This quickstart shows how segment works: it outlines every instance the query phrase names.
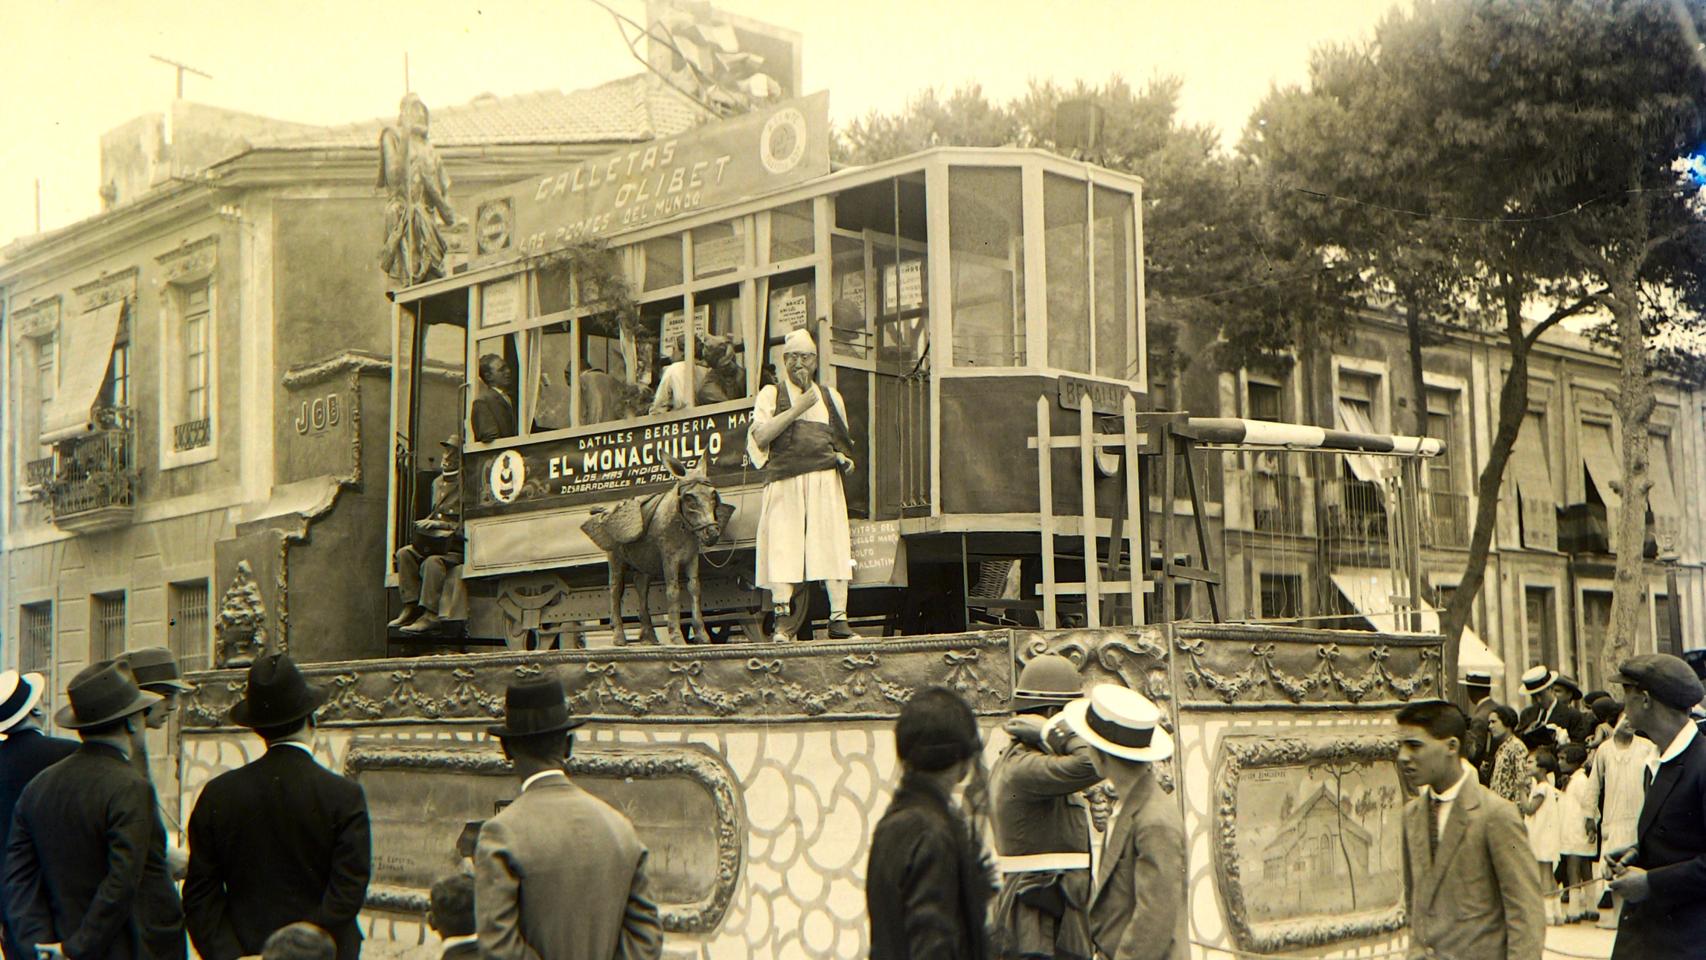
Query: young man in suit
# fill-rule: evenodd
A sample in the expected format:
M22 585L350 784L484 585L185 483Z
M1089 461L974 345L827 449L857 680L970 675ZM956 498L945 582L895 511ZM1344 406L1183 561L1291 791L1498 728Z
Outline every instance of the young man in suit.
M146 960L148 955L139 914L139 891L151 845L165 834L157 819L154 793L147 779L133 769L128 758L133 735L144 725L143 713L161 698L139 690L129 672L114 663L86 667L70 682L67 704L54 717L60 726L78 731L83 742L74 754L37 775L24 790L14 814L5 863L6 910L23 956L61 956L77 960Z
M269 654L250 666L246 696L230 710L231 723L251 728L268 745L265 754L245 766L219 775L204 787L188 820L190 859L184 894L190 936L202 960L227 960L260 954L270 934L286 925L303 920L324 929L336 941L338 960L356 960L362 943L357 918L371 874L370 826L365 796L359 785L320 766L313 756L313 714L328 698L324 687L311 686L286 654Z
M1101 684L1063 710L1064 722L1093 749L1094 767L1114 786L1118 799L1106 832L1088 915L1097 956L1115 960L1185 960L1190 954L1187 923L1185 834L1177 802L1162 789L1152 766L1173 756L1173 740L1161 724L1161 712L1148 698L1120 684Z
M505 723L487 728L499 741L521 784L520 796L482 825L475 851L477 930L481 955L496 960L598 960L660 957L663 941L657 908L647 893L646 852L628 818L572 782L564 768L572 749L572 731L585 721L570 715L561 680L554 675L511 684L506 691Z
M0 674L0 742L0 858L6 848L15 808L24 789L37 774L75 752L78 745L75 740L45 736L40 725L42 717L39 701L46 684L45 678L39 673L20 674L13 669ZM0 882L0 948L8 959L28 957L24 947L12 935L5 914L5 886Z
M1638 820L1636 846L1610 855L1611 889L1624 901L1612 955L1613 960L1668 960L1700 957L1706 940L1706 743L1688 713L1706 694L1692 668L1682 659L1662 653L1634 657L1623 663L1611 682L1623 686L1625 716L1637 732L1660 748L1658 756L1646 765L1648 787Z
M1399 711L1399 767L1409 784L1422 794L1406 804L1403 817L1402 879L1410 926L1411 951L1416 955L1464 960L1540 960L1546 919L1539 874L1521 816L1513 805L1483 788L1461 761L1460 751L1468 726L1462 710L1442 700L1413 703Z
M871 937L870 960L989 960L990 948L985 927L986 908L993 879L975 832L953 797L954 790L974 768L982 746L974 712L960 697L943 687L930 687L917 691L904 706L894 728L895 749L903 771L900 784L873 833L867 868L866 895Z

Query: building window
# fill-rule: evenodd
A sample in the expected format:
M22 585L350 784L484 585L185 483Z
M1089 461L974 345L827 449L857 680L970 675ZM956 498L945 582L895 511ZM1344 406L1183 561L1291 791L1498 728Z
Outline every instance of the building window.
M90 637L90 661L108 660L116 657L125 651L126 613L126 597L123 591L112 592L91 596L92 619Z
M53 614L51 601L36 602L20 606L20 626L21 644L18 669L22 672L47 672L51 666L53 634Z
M206 669L209 665L210 640L208 631L209 615L209 587L207 579L171 584L169 588L170 618L168 624L168 640L170 648L184 671Z
M1269 620L1276 619L1296 619L1302 615L1302 575L1262 573L1260 577L1261 618Z

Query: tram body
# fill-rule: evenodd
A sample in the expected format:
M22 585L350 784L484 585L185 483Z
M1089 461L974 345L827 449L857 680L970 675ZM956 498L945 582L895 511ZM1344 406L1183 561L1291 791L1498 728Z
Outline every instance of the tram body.
M1081 487L1075 466L1058 457L1050 484L1037 475L1038 397L1048 397L1054 435L1079 429L1077 402L1115 411L1128 394L1146 408L1140 180L1036 150L941 148L694 207L603 233L599 270L620 269L638 320L609 314L609 299L590 299L597 282L572 224L528 232L523 210L559 181L537 176L480 199L481 243L497 237L514 248L475 258L467 270L395 293L393 427L397 455L391 481L389 555L408 540L412 521L425 514L440 441L461 438L468 637L505 641L517 649L568 645L608 615L605 554L581 529L594 511L667 486L666 456L702 463L736 513L723 539L701 558L705 608L720 641L726 629L760 640L766 598L750 584L761 477L744 452L754 396L780 366L779 347L789 330L805 327L819 344L820 378L845 398L856 463L845 487L857 547L854 618L882 613L907 632L963 628L963 611L937 601L963 592L968 557L1035 555L1039 550L1039 489L1053 489L1056 512L1079 512ZM500 356L515 370L515 435L478 440L469 419L479 399L481 357ZM672 361L709 373L725 397L653 413L648 404Z

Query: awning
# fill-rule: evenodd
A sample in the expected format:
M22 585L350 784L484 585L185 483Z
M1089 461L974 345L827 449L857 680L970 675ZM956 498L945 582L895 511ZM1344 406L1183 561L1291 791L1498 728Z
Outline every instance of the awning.
M124 307L122 300L105 305L62 324L59 336L59 385L44 413L40 443L47 444L83 434L92 429L90 414L109 369L114 342Z
M1608 523L1615 524L1615 517L1620 513L1621 496L1613 490L1612 484L1616 482L1620 487L1622 474L1621 461L1612 448L1611 431L1608 425L1584 424L1580 441L1582 457L1590 477L1607 509Z
M1362 409L1342 398L1337 405L1339 430L1371 437L1377 435L1372 424ZM1390 464L1386 463L1386 459L1362 454L1345 454L1345 461L1357 479L1366 482L1379 482L1388 472Z
M1332 582L1361 616L1380 632L1401 634L1413 632L1406 628L1410 617L1400 617L1396 611L1397 601L1393 598L1400 592L1394 589L1391 571L1378 568L1344 568L1332 574ZM1459 670L1480 670L1503 675L1504 664L1472 629L1465 626L1460 639ZM1439 610L1424 602L1419 602L1422 634L1436 634L1440 632Z

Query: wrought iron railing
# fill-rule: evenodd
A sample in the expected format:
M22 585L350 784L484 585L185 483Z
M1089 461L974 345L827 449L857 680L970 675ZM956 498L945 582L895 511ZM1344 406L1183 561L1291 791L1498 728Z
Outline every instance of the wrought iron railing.
M182 452L206 446L210 443L210 418L205 417L175 425L173 429L175 451Z
M130 408L106 407L96 412L92 420L99 427L85 435L58 442L55 446L52 471L39 485L38 498L45 503L54 522L59 523L79 515L106 508L134 506L137 476L134 453L135 443L134 417Z
M1422 492L1423 512L1423 525L1422 529L1424 545L1432 547L1460 548L1468 546L1470 532L1468 510L1469 499L1467 495L1443 491L1427 490Z

